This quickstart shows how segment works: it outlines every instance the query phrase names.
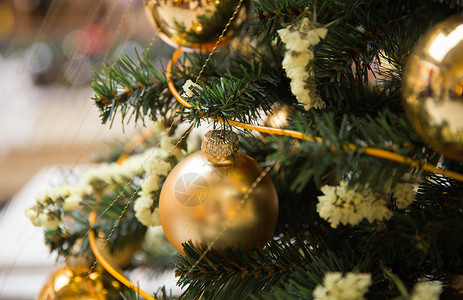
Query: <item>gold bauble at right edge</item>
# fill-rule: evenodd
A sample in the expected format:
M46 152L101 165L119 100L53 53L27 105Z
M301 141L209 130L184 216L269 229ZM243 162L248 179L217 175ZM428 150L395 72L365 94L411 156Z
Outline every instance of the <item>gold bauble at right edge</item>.
M149 19L161 38L167 43L175 48L180 47L185 51L200 50L208 51L212 49L232 16L234 17L227 30L220 41L219 46L228 43L237 33L240 28L248 18L249 6L249 0L243 1L238 12L235 16L234 13L240 3L239 0L161 0L144 0L144 4L145 10Z
M423 140L445 156L454 160L463 161L463 15L460 14L449 18L433 27L429 32L420 39L410 56L404 72L403 91L404 108L409 120Z

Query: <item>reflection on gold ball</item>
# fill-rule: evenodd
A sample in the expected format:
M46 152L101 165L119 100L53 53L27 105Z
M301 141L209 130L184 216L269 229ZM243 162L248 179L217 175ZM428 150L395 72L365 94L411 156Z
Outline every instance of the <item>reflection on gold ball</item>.
M123 289L122 285L109 274L102 270L96 268L89 274L90 269L88 267L80 266L76 267L64 266L59 269L50 275L42 289L37 299L40 300L49 300L53 299L68 300L80 299L81 300L93 300L120 299L120 293Z
M175 47L181 47L185 50L199 49L204 50L211 50L217 41L240 1L238 0L144 0L145 9L150 20L162 39L169 44ZM249 1L244 1L230 26L221 40L220 44L224 44L234 37L239 29L246 20L249 8Z
M241 246L249 251L253 246L263 247L271 237L275 229L278 216L278 200L275 188L270 177L267 173L248 196L245 196L263 170L256 161L247 155L237 152L222 160L212 162L202 152L198 151L190 155L178 164L168 176L161 191L159 207L161 224L169 241L177 251L184 255L182 244L190 240L197 246L209 246L219 251L223 251L227 248Z
M450 158L463 161L463 21L463 15L458 15L450 18L435 26L420 40L409 58L404 74L403 89L404 107L410 121L414 127L424 140L439 152Z
M265 120L264 125L267 126L275 128L281 128L286 127L290 124L288 122L288 118L290 111L290 110L289 106L285 104L286 105L276 104L272 109L271 115L270 113Z

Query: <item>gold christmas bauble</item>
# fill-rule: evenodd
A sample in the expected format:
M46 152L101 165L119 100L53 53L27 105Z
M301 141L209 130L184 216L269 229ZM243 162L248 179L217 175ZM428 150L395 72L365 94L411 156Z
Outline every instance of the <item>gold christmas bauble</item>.
M50 275L47 280L38 296L37 300L49 300L53 299L68 300L72 300L76 299L83 300L99 300L120 299L120 294L125 288L109 274L100 268L102 267L97 267L90 273L90 269L85 266L72 266L67 265L62 267Z
M410 56L404 72L403 89L404 108L409 120L425 142L432 146L437 151L450 158L463 161L463 21L463 15L456 15L435 26L425 35L419 41Z
M150 20L162 39L167 43L175 47L180 47L185 50L192 50L196 49L207 50L211 50L235 11L240 1L238 0L144 0L144 4L145 10ZM249 7L249 1L243 1L240 9L221 40L219 45L225 44L233 38L247 18Z
M140 249L142 245L142 241L134 241L134 239L127 239L123 245L119 248L115 249L111 251L109 243L106 243L106 239L103 233L99 232L99 237L96 241L97 246L101 254L110 265L117 268L123 268L130 264L136 252Z
M161 225L169 241L177 251L184 255L182 244L191 240L195 246L211 247L218 251L223 251L227 248L241 246L248 251L254 246L263 247L271 237L275 229L278 216L278 198L273 182L268 174L262 177L263 170L256 161L247 155L236 151L238 147L237 135L230 131L225 131L225 137L222 131L210 131L205 135L200 151L193 153L176 165L167 178L164 184L160 195L159 208Z

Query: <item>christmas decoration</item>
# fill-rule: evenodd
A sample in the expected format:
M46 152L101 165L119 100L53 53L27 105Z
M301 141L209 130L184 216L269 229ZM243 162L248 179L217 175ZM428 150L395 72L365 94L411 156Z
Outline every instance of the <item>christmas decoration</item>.
M161 133L160 148L152 150L147 158L146 158L144 167L145 177L143 181L140 185L141 189L138 193L140 197L135 201L134 208L135 214L140 223L146 226L159 226L160 224L159 218L158 201L160 191L160 187L174 164L178 162L184 156L180 148L176 147L174 139Z
M108 262L112 265L117 268L121 268L125 267L130 264L135 254L142 246L142 240L136 241L132 238L133 239L126 239L126 240L123 246L118 248L111 251L110 246L106 241L106 239L100 231L99 237L97 240L97 246L101 253Z
M422 281L415 284L414 289L413 287L413 292L410 298L412 300L419 300L423 299L432 300L436 300L440 299L440 295L442 292L442 286L438 283L434 283L426 281Z
M120 292L126 290L121 284L110 275L104 271L101 267L97 267L92 270L85 266L73 266L65 265L50 275L37 298L39 300L48 300L52 299L69 300L73 299L92 300L120 299Z
M190 155L177 165L168 176L161 191L159 207L161 224L169 241L177 251L184 255L182 244L191 240L195 245L211 247L219 251L223 251L227 248L240 246L248 250L255 246L263 247L272 235L276 225L278 214L278 199L272 180L252 158L245 154L238 152L238 139L236 134L230 131L210 131L204 136L201 150Z
M144 0L145 9L149 18L163 40L174 47L181 47L185 50L199 49L204 50L208 50L212 49L228 23L230 18L234 17L232 22L221 39L220 44L224 44L234 37L242 24L246 21L249 7L249 1L227 0L210 1L190 0ZM240 8L235 16L234 13L241 2Z
M316 108L324 108L325 104L316 93L316 87L313 72L313 64L314 54L310 48L318 44L326 35L328 31L326 28L319 28L315 22L311 22L309 18L305 18L297 25L291 25L278 31L280 37L286 47L287 51L281 65L285 68L287 76L291 79L291 91L296 97L298 101L304 104L305 109Z
M441 156L416 133L403 111L402 79L411 48L430 25L456 14L463 6L460 0L387 1L369 0L335 1L251 0L253 17L246 21L246 30L220 51L212 51L207 57L198 50L179 57L185 47L191 50L211 48L240 14L222 17L215 6L223 1L208 0L194 1L171 1L145 2L150 15L171 22L168 28L176 28L173 20L190 30L174 31L178 38L163 37L179 47L166 66L152 41L145 40L146 52L117 58L114 64L102 64L92 86L103 123L115 125L119 115L124 124L133 122L145 125L161 120L168 124L149 147L144 141L130 150L126 147L117 164L104 164L80 177L76 185L49 192L26 212L32 222L44 227L47 245L63 257L75 248L92 259L88 244L99 263L119 281L147 299L153 299L154 290L142 291L107 262L96 245L96 235L104 231L106 246L113 250L122 248L128 239L142 240L146 229L153 235L145 246L149 250L136 257L136 262L148 275L160 272L157 255L165 256L163 267L174 266L182 296L174 290L171 298L198 299L386 299L454 299L460 296L452 278L463 270L463 164ZM460 72L458 63L442 65L448 56L459 57L453 49L439 63L434 59L424 66L436 71L418 74L409 71L404 77L414 80L412 92L424 81L431 91L412 96L433 114L438 104L418 100L422 94L431 99L459 98L459 85L438 94L434 88L449 70ZM203 23L190 24L180 9L207 7L224 25L210 42L195 42L193 46L183 45L181 40L194 34L193 25L210 28ZM204 125L206 118L213 128L243 127L241 144L252 157L269 168L264 171L253 161L237 151L237 140L231 133L208 134L203 152L191 155L178 164L182 154L176 147L184 147L198 136L196 126ZM277 103L294 105L286 128L271 128L258 125ZM458 40L460 24L451 33L445 32L431 48L443 50ZM122 41L129 14L104 20L121 20L115 27ZM158 240L161 222L171 242L183 255ZM278 193L278 224L273 231L277 207L274 189L267 182L267 170L273 179ZM158 278L146 278L146 287L158 283ZM247 3L240 0L230 12ZM118 1L106 2L112 10ZM235 46L235 42L245 45L246 51ZM123 12L134 12L130 5ZM184 85L185 95L177 92ZM113 158L121 152L113 149ZM266 134L251 134L250 130ZM174 135L182 138L169 140Z
M313 295L315 300L333 300L337 299L350 300L365 300L365 296L372 281L371 274L362 274L348 273L344 275L339 272L330 272L325 274L324 278L323 285L318 285L314 290Z
M387 208L387 204L381 195L376 194L367 189L358 191L358 188L349 188L347 181L343 181L337 186L324 185L320 190L325 194L318 197L317 211L321 217L329 222L332 228L336 228L340 224L358 225L364 218L371 222L378 220L389 220L392 216L392 212Z
M418 43L410 56L405 70L403 84L403 94L405 110L411 123L424 140L439 152L450 158L463 161L463 102L462 98L463 92L463 75L462 71L463 59L463 15L458 15L447 19L432 28Z

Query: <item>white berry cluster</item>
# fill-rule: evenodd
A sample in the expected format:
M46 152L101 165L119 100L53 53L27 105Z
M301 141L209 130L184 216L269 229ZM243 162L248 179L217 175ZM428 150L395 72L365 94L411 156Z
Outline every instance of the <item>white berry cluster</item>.
M35 226L43 226L49 230L54 230L58 228L61 223L62 215L65 211L72 211L77 209L82 201L87 197L93 197L98 194L104 194L105 191L126 183L134 176L141 173L142 169L140 167L142 162L145 158L146 154L136 155L130 157L121 164L115 163L104 163L87 168L79 178L78 182L73 187L66 183L48 190L44 193L37 196L35 204L25 210L25 214Z
M412 296L411 294L410 300L420 300L424 299L431 300L438 300L442 291L442 286L440 285L434 284L429 282L423 281L424 282L419 282L414 286Z
M412 203L415 198L416 192L414 188L414 185L409 183L398 183L394 189L393 192L393 196L396 200L397 208L401 209L405 209Z
M137 218L144 226L156 226L160 225L158 203L160 184L166 177L172 168L172 161L177 162L184 157L184 153L175 145L175 140L167 135L163 134L160 143L160 147L151 152L147 158L144 165L145 178L141 184L141 189L139 193L139 197L134 204L134 209Z
M324 185L321 189L324 195L318 197L317 211L321 217L330 223L331 227L336 228L339 224L348 225L358 225L363 219L367 219L370 223L376 220L387 220L391 218L393 214L387 206L388 202L383 195L371 191L367 188L360 190L354 187L349 187L347 181L343 181L337 186ZM414 200L416 193L414 189L414 185L410 183L398 183L391 192L393 198L395 201L398 209L406 209Z
M361 300L365 299L364 295L367 293L368 289L372 282L371 276L370 274L354 273L347 273L343 276L341 272L330 272L325 274L323 284L317 285L313 292L313 296L314 300Z
M299 102L305 105L305 109L316 108L324 108L325 104L316 93L316 88L314 78L312 63L314 58L314 54L311 48L316 45L325 38L328 31L326 28L317 27L315 23L310 21L309 18L305 18L297 25L289 25L288 27L278 30L278 34L285 45L287 51L281 64L285 70L287 75L291 80L291 90Z
M194 82L190 79L188 79L184 84L182 87L183 90L182 97L189 98L193 97L195 94L194 90L196 89L200 89L200 86L196 83Z
M45 193L40 194L36 196L36 202L33 206L26 208L25 212L26 216L30 219L33 225L38 227L42 226L49 230L54 230L58 228L61 222L61 211L64 201L70 196L71 192L71 187L65 183L64 185L53 188L49 190Z
M62 217L65 212L76 210L85 199L95 199L121 186L125 186L136 177L143 178L139 194L140 198L135 203L136 216L142 224L147 226L156 222L147 217L152 215L157 203L153 198L153 191L159 190L159 181L164 179L174 164L183 157L182 151L174 145L174 140L165 134L163 125L155 124L160 133L160 148L148 149L140 154L130 156L121 163L103 163L87 168L82 174L75 185L64 184L53 188L36 197L36 202L30 207L26 208L25 213L34 226L42 226L49 230L56 230L62 222Z
M335 228L340 224L358 225L363 219L367 219L370 223L376 220L386 220L392 217L392 213L387 207L387 203L382 196L372 192L367 189L359 191L354 188L348 186L347 181L343 181L337 186L332 186L324 185L321 189L324 195L318 197L317 211L321 217L329 222L331 227Z

